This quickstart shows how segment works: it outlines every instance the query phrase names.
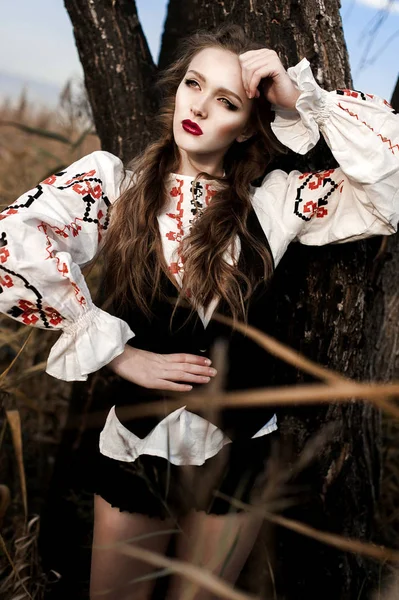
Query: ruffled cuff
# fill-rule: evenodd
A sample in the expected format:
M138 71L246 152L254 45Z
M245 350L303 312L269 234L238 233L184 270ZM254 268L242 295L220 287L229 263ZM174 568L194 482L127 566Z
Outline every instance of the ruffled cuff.
M296 110L285 109L272 104L272 108L275 112L275 118L271 125L272 130L280 142L298 154L305 154L316 145L320 137L319 127L329 118L333 101L329 92L322 89L316 82L308 60L304 57L296 66L288 68L287 73L297 89L301 91L296 103Z
M123 352L126 342L135 335L126 322L94 306L74 322L63 329L63 333L51 349L47 362L46 372L56 378L67 381L85 381L90 373L97 371Z

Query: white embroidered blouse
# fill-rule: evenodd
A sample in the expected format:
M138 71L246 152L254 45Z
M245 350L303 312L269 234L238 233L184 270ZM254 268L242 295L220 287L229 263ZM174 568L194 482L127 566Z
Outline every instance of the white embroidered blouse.
M46 179L0 213L0 311L25 324L47 329L58 329L63 332L50 351L45 372L65 381L86 380L88 375L106 365L123 351L126 342L135 335L127 323L94 305L81 269L95 257L106 229L109 206L120 196L124 170L121 160L107 152L97 151L77 161L65 170ZM293 111L275 107L274 133L281 142L299 154L304 154L316 144L321 132L339 164L339 168L311 173L272 171L264 179L260 187L251 187L253 206L268 240L277 266L291 240L310 245L348 242L376 235L389 235L396 232L399 219L399 119L392 107L384 100L374 95L344 89L328 92L319 87L314 78L306 58L288 70L288 75L301 93ZM201 464L230 441L219 429L182 407L168 416L142 441L122 426L111 409L101 436L100 448L103 453L121 460L133 460L142 453L168 457L171 462L182 464L182 456L189 456L187 464ZM179 242L190 226L191 176L169 174L169 204L158 218L165 257L178 280L181 273L181 266L176 258ZM202 198L204 209L212 196L212 183L204 181ZM264 435L277 427L274 416L255 436ZM200 317L206 326L216 305ZM171 440L176 444L170 453L164 455ZM234 253L240 250L237 242Z

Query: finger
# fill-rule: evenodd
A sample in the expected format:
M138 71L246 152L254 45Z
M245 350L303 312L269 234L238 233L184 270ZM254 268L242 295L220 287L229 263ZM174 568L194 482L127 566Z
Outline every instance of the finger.
M182 392L188 392L192 390L194 386L185 384L179 384L171 381L165 380L159 380L159 384L156 384L156 388L154 389L159 389L171 391Z
M244 61L244 62L255 55L259 53L259 50L249 50L239 55L239 57L240 61Z
M249 97L253 97L255 94L259 84L262 79L271 79L275 73L272 67L264 64L263 66L254 71L251 79L249 85Z
M260 48L262 49L247 51L237 56L239 57L240 63L245 64L249 63L250 62L259 58L259 56L264 56L274 52L276 52L272 50L267 48Z
M209 366L212 361L205 357L201 356L182 353L178 353L174 354L167 354L163 355L168 362L197 364L198 365L205 365Z
M278 58L276 59L280 59L278 53L271 49L265 48L250 54L248 52L248 56L240 55L241 59L240 62L245 66L251 66L256 62L268 60Z
M192 383L196 383L200 384L203 383L207 383L211 380L209 376L205 376L192 374L184 371L178 370L168 371L163 376L164 379L175 381L180 381Z
M271 70L275 70L276 66L276 62L279 61L278 57L273 54L273 53L269 55L266 50L266 52L256 56L249 60L241 63L241 68L243 73L243 77L248 85L252 76L253 72L267 65Z
M246 61L241 64L243 85L247 92L252 91L253 96L255 92L251 86L251 79L253 78L254 72L262 72L262 77L265 77L275 72L278 70L276 61L280 61L276 52L271 50L265 50L261 55L257 55Z
M255 95L256 90L262 78L258 71L255 71L252 75L252 76L249 83L248 92L248 97L252 99Z
M166 368L176 371L184 371L188 373L205 376L212 377L216 375L217 371L212 367L198 365L194 365L189 363L168 363Z
M243 75L243 84L246 91L248 97L251 98L255 93L256 88L261 78L258 74L261 69L265 70L264 66L264 62L256 64L256 68L252 68L246 69Z
M252 58L241 63L241 67L245 69L250 70L256 68L261 65L266 63L265 62L270 59L269 58L267 54L257 55Z
M253 61L246 69L247 73L248 87L250 90L251 81L255 73L261 75L261 77L265 77L274 72L276 68L276 66L272 58L268 58L264 56L262 56Z

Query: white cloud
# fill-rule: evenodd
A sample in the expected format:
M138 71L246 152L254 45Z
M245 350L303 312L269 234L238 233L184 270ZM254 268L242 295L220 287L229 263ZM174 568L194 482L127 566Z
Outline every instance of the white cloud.
M359 4L361 4L376 8L382 10L386 10L393 13L399 13L399 0L357 0Z

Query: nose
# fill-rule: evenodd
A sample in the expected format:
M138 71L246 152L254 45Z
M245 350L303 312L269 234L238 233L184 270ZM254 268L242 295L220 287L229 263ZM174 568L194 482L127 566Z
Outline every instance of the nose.
M191 111L194 116L203 118L207 116L207 112L205 104L205 102L200 102L197 100L195 104L193 103L191 107Z

